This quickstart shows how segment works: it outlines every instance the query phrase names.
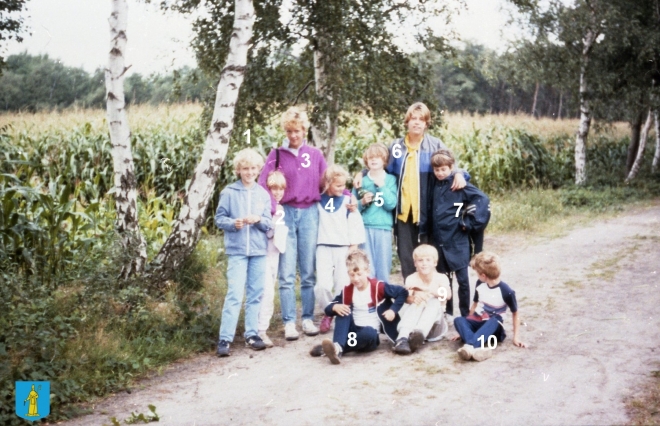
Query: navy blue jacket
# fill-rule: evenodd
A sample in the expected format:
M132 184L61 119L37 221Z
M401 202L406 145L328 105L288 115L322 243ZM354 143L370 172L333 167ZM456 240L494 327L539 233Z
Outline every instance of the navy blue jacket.
M431 237L429 241L433 243L438 250L442 250L450 270L445 272L455 271L468 266L471 257L470 240L470 234L475 234L484 230L490 218L490 199L473 185L468 183L462 190L450 191L453 180L453 174L441 181L435 180L429 192L429 209L420 224L420 235L427 235ZM470 204L475 205L474 215L465 213ZM458 207L453 203L464 203L456 218Z

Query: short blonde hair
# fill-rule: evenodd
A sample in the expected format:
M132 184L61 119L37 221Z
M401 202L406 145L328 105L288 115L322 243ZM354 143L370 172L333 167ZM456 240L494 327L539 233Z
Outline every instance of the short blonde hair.
M279 170L275 170L270 172L267 178L266 184L269 189L275 188L280 189L286 189L287 184L286 183L286 179L283 173Z
M262 156L255 150L251 148L245 148L237 153L233 159L234 171L236 175L240 175L238 170L243 167L248 166L255 165L261 170L264 164L264 160Z
M432 258L437 265L439 257L438 251L434 246L427 244L422 244L415 248L412 254L414 261L421 257L428 256Z
M375 157L380 157L383 161L386 166L389 159L389 152L388 148L384 145L379 143L374 143L369 146L365 151L363 155L364 164L367 166L368 159Z
M286 112L284 112L281 118L281 123L282 127L285 131L290 128L299 126L303 128L303 132L309 129L310 124L308 116L306 112L294 106L289 108Z
M356 250L348 254L346 261L346 265L349 272L353 272L360 269L369 270L370 263L367 255L364 251L360 250Z
M323 179L324 179L325 188L327 189L332 182L337 178L342 178L346 181L350 176L348 172L341 166L337 164L333 164L328 166L324 173Z
M429 109L424 103L420 102L416 102L409 107L407 111L405 116L404 123L406 126L414 114L418 113L422 115L422 119L426 122L428 128L431 124L431 114Z
M499 256L491 252L485 251L481 252L474 256L469 265L479 274L484 274L487 278L492 280L499 278L501 271L501 267L499 261Z
M450 150L445 149L441 149L434 152L431 158L431 163L433 167L437 167L448 166L452 168L455 162L454 157Z

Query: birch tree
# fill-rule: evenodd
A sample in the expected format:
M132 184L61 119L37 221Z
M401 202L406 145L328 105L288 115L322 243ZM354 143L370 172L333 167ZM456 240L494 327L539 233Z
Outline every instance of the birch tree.
M124 279L143 271L147 256L145 239L139 231L136 182L131 148L130 131L125 106L125 99L123 86L125 73L129 69L125 65L125 57L127 38L126 34L128 14L127 0L111 0L112 10L109 20L110 28L110 46L108 66L105 71L105 76L107 103L107 119L109 127L114 174L114 192L117 218L115 225L117 231L121 238L121 244L126 256L126 260L119 275Z
M653 114L650 109L645 123L641 131L639 145L635 159L635 160L625 181L627 183L628 183L635 178L640 169L643 156L645 150L646 142L653 120Z
M254 8L252 0L235 0L234 7L233 31L230 39L228 55L218 83L211 124L206 136L202 157L195 170L184 198L182 208L170 234L152 264L154 268L150 273L152 279L157 285L171 275L192 252L199 238L200 229L204 222L206 210L213 192L216 181L227 155L230 139L234 124L235 107L244 77L255 18Z
M652 173L656 172L658 168L658 164L660 161L660 131L659 114L657 108L654 112L655 132L655 152L652 163Z

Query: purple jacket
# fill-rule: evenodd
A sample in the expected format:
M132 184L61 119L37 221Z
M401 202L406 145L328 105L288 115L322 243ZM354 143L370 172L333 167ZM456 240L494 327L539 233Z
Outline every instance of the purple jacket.
M322 190L323 175L327 167L326 162L321 151L315 147L309 146L305 140L298 150L298 157L285 148L272 149L267 157L265 165L259 177L259 184L266 189L268 174L275 169L276 157L276 151L279 150L279 169L285 176L287 185L282 199L280 203L297 208L308 208L320 200L320 194ZM271 193L272 206L273 212L276 205Z

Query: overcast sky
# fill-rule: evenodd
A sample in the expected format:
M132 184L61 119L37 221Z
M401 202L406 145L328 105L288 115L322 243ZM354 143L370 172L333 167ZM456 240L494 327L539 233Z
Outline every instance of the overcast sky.
M110 2L106 0L28 0L27 5L28 9L23 15L32 35L25 34L23 43L10 42L4 53L8 55L26 51L32 54L45 53L69 66L81 66L90 72L106 63L109 40L108 18L110 11ZM147 75L154 72L164 72L186 65L195 66L194 54L189 46L192 35L192 18L173 13L163 14L156 5L148 5L136 0L128 0L129 11L127 64L132 64L131 71ZM470 39L500 51L505 47L507 38L511 38L512 30L504 27L508 16L499 9L505 0L466 0L468 8L455 18L455 28L463 39Z

